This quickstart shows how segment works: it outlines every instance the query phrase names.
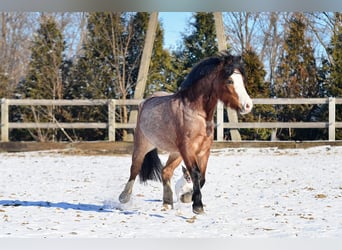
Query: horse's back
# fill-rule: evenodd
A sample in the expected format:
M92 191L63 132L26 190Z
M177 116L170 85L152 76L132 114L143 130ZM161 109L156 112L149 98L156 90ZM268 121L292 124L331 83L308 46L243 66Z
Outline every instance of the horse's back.
M158 92L154 92L150 97L154 97L167 96L173 95L173 93L162 91L156 91Z

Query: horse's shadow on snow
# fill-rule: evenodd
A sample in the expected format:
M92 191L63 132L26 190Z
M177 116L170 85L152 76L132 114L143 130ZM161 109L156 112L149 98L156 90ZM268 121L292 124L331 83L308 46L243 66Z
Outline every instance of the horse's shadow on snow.
M32 201L10 200L0 200L0 206L4 206L19 207L19 206L26 207L36 207L53 208L57 208L67 210L69 209L82 211L99 212L112 212L112 209L111 209L104 205L83 204L81 203L75 204L64 202L57 202L57 203L46 201Z
M57 202L57 203L46 201L32 201L10 200L0 200L0 206L11 207L34 207L53 208L57 208L67 210L69 209L81 211L95 212L104 213L110 213L117 210L120 214L129 215L138 215L143 214L137 210L126 210L122 208L120 204L116 202L106 201L104 205L83 204L81 203L75 204L64 202ZM154 217L163 218L163 216L156 214L148 214L149 216ZM153 202L160 200L149 200Z

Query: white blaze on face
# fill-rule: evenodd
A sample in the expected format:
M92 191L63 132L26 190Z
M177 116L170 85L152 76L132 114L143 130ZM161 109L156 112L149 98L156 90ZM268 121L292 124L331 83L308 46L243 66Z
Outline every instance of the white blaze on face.
M231 76L232 79L234 84L234 88L236 92L238 95L240 103L242 108L240 112L241 114L245 114L249 113L252 109L253 105L253 103L246 90L244 85L243 78L240 72L236 71L234 71L234 72Z

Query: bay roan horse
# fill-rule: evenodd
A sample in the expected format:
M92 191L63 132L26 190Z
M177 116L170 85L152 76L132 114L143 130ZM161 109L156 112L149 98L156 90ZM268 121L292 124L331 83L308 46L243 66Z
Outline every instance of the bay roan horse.
M130 199L135 180L138 173L142 182L149 180L159 180L163 182L163 206L173 208L173 195L170 181L175 169L183 160L191 176L193 183L193 190L192 201L193 213L204 213L202 201L201 190L205 182L205 174L214 132L213 116L218 100L222 101L225 105L244 114L250 112L253 106L252 101L245 89L245 76L240 56L233 56L227 51L203 60L195 65L182 84L179 90L174 94L158 94L147 99L140 105L137 123L134 138L134 147L129 179L123 191L119 197L120 203L127 203ZM170 153L165 167L163 167L157 153L157 148Z

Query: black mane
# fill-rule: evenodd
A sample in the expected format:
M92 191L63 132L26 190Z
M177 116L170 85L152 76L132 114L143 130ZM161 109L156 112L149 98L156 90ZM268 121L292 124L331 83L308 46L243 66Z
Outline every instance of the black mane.
M241 56L235 56L230 54L230 51L226 50L228 51L223 51L214 56L206 58L201 61L195 65L191 71L187 76L180 86L180 90L187 89L195 84L201 79L206 76L210 74L222 63L224 64L224 72L223 77L226 78L233 74L234 69L239 69L240 73L244 75L244 70L241 58Z

